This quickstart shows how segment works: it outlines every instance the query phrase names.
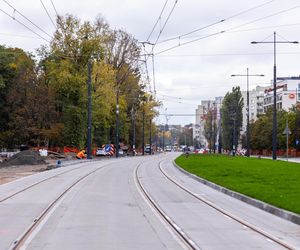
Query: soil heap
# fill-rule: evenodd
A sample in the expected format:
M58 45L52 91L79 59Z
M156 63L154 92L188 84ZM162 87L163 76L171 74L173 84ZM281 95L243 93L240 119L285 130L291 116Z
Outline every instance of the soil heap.
M22 151L14 155L5 161L0 164L0 167L14 166L17 165L35 165L46 164L45 160L43 159L37 151L27 150L23 151Z

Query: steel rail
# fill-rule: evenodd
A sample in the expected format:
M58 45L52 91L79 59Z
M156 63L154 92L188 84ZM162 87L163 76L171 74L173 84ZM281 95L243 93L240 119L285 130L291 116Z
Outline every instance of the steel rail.
M79 167L69 170L67 170L65 171L50 177L45 178L39 181L25 187L5 197L1 199L0 198L0 203L1 203L21 193L29 189L38 185L51 179L64 174L67 173L71 172L83 167L84 166L79 166Z
M50 203L49 204L31 224L13 243L10 247L9 250L14 250L21 249L22 246L28 237L33 233L35 229L42 220L51 210L55 205L59 201L73 188L79 183L86 178L92 174L100 170L102 170L106 167L112 163L108 163L100 167L89 172L75 181L67 188L61 193Z
M186 192L199 201L200 201L205 204L219 212L233 220L248 228L257 233L267 238L267 239L272 241L285 248L291 250L295 249L295 248L286 243L274 236L273 236L259 228L240 218L221 208L209 201L199 196L178 182L173 178L168 175L165 170L163 170L161 165L162 161L159 164L159 169L163 174L166 178L178 187Z
M142 163L140 163L135 169L135 176L136 182L138 186L144 195L144 196L158 213L167 223L179 237L187 247L193 250L201 249L174 221L165 213L148 193L142 184L138 175L138 171ZM159 164L161 163L160 161Z

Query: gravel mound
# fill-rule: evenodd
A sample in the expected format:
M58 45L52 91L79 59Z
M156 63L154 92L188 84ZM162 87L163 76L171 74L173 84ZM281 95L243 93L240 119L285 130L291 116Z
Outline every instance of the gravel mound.
M0 164L0 167L14 166L17 165L35 165L46 164L45 160L43 159L37 151L27 150L23 151L22 151L14 155L5 161Z

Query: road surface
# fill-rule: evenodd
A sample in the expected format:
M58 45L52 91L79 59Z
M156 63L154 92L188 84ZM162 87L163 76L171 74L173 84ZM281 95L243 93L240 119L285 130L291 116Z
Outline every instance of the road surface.
M172 160L179 154L173 153L152 156L138 157L128 157L95 161L83 161L79 164L60 168L26 177L4 185L0 185L0 249L65 249L214 249L300 249L300 226L284 220L212 189L192 179L179 171L172 164Z

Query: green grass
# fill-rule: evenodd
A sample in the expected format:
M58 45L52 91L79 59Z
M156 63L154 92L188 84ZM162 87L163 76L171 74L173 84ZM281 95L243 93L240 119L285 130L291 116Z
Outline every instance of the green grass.
M235 157L220 155L191 155L187 158L181 156L176 159L175 162L184 169L205 179L227 188L265 202L284 209L300 214L300 164L281 161L274 161L266 159L262 159L241 157Z

